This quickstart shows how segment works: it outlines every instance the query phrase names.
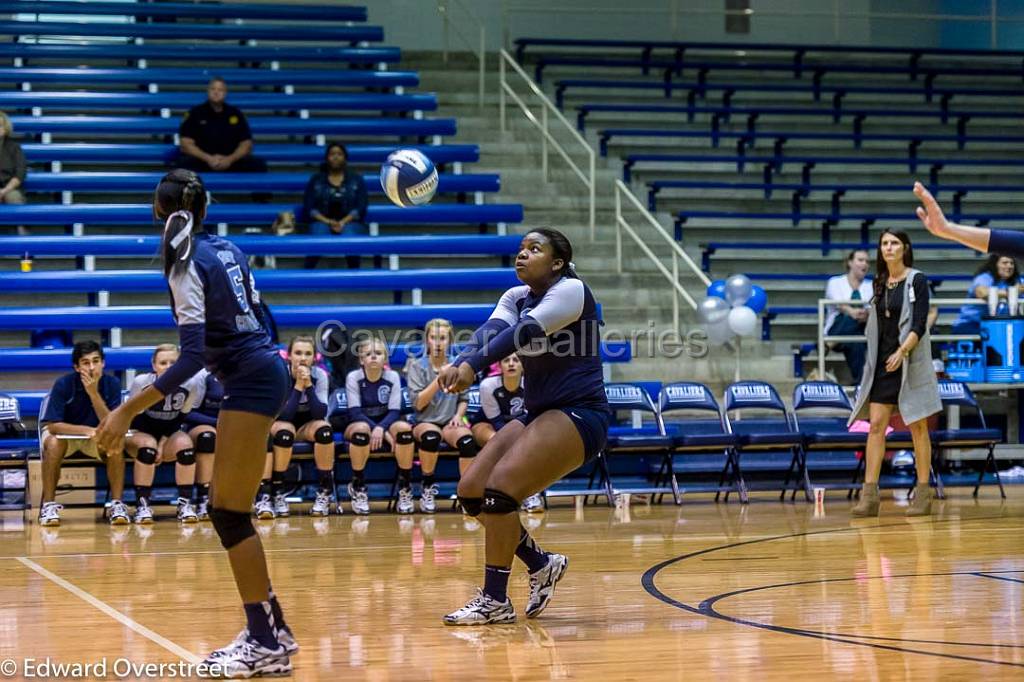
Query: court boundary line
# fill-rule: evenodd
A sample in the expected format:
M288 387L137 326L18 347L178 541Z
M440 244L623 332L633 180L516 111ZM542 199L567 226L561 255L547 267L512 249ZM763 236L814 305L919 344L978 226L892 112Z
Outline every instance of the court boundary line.
M138 634L148 639L176 656L180 659L194 665L202 662L203 658L187 650L117 610L88 592L78 587L56 574L41 566L27 557L13 557L23 565L57 585Z
M711 608L705 609L705 604L716 597L703 600L699 606L695 607L675 599L662 591L655 585L655 578L663 569L685 560L713 552L767 542L835 533L847 533L866 529L906 527L906 521L887 524L881 524L865 527L852 526L773 536L716 546L677 556L654 565L641 575L641 585L648 594L668 605L691 613L723 621L780 633L800 636L905 653L914 653L931 656L1024 668L1024 664L968 657L952 654L930 652L841 638L825 633L790 628L751 621L745 621L721 614ZM971 519L947 519L929 520L931 526L943 523L980 521L1009 518L1002 514L995 516L984 516ZM1016 570L1007 572L1020 572Z
M998 573L1002 571L985 571L981 572L974 572L971 574L980 577L1020 584L1024 584L1024 580L1020 579L1005 577L1006 576L990 575L993 573ZM1005 571L1013 573L1024 572L1024 571Z

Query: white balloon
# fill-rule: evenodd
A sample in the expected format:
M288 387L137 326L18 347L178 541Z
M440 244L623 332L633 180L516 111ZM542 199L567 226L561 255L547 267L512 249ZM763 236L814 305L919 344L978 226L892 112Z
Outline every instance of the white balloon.
M726 301L733 307L742 306L749 300L753 293L752 283L746 275L739 274L730 276L726 281L724 289Z
M705 324L709 344L714 347L723 345L735 335L730 327L728 317L726 317L717 322Z
M728 318L728 323L731 330L736 334L742 337L753 335L757 326L757 315L751 308L744 306L731 308Z
M724 300L718 297L708 296L698 306L697 312L700 320L708 324L718 323L727 319L729 311L729 304Z

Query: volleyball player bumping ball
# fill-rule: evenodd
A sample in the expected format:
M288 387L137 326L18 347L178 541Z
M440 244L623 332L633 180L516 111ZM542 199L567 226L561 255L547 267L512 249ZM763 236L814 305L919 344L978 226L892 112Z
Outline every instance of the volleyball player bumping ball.
M247 626L232 643L210 654L204 662L227 677L284 674L292 671L290 657L298 648L271 587L263 547L251 521L250 508L263 472L265 446L271 425L289 390L288 371L270 338L260 312L259 295L244 254L233 244L204 230L207 196L198 174L179 169L164 176L156 190L153 205L155 218L164 223L161 249L163 269L170 290L173 312L179 331L181 352L177 361L148 386L109 414L99 425L96 436L102 449L119 451L132 419L206 367L218 376L225 389L217 424L210 518L228 556L247 619Z
M604 390L600 351L600 319L593 293L578 277L572 264L572 245L559 230L536 228L523 237L515 262L515 272L522 284L505 291L487 322L476 331L463 353L436 378L442 390L455 393L470 387L479 371L517 351L522 361L526 413L507 423L489 440L459 481L458 497L466 514L480 517L486 531L484 585L467 604L443 617L446 625L465 626L515 622L516 614L506 591L514 556L525 562L529 573L529 597L525 613L528 618L536 617L547 607L556 585L567 569L568 559L564 555L542 551L520 522L518 511L523 500L540 491L597 456L606 443L610 413Z

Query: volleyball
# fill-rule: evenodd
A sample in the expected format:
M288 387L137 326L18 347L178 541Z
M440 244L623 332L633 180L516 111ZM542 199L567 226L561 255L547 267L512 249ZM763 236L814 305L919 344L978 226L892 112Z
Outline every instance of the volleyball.
M390 200L395 204L402 207L416 206L428 203L434 197L438 184L438 174L431 160L420 151L413 149L401 149L393 152L388 156L381 169L380 179L382 187Z

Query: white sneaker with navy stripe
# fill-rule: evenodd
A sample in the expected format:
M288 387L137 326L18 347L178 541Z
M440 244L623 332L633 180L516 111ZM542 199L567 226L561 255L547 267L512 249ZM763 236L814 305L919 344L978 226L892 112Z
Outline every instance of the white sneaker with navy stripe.
M56 502L51 501L49 502L43 502L39 514L39 524L42 526L60 526L60 512L64 507Z
M244 639L238 638L229 645L212 653L202 662L209 668L204 676L234 679L239 678L246 679L257 676L283 676L291 673L292 665L285 647L279 642L275 649L269 649L250 636Z
M548 565L529 575L530 590L526 613L527 618L535 618L546 608L552 597L554 589L557 583L563 576L568 566L568 558L560 554L553 553L549 555Z
M446 625L455 626L469 626L495 624L510 624L515 622L516 616L512 603L508 598L503 602L499 602L483 592L483 590L478 588L477 595L464 606L444 616L443 621Z

